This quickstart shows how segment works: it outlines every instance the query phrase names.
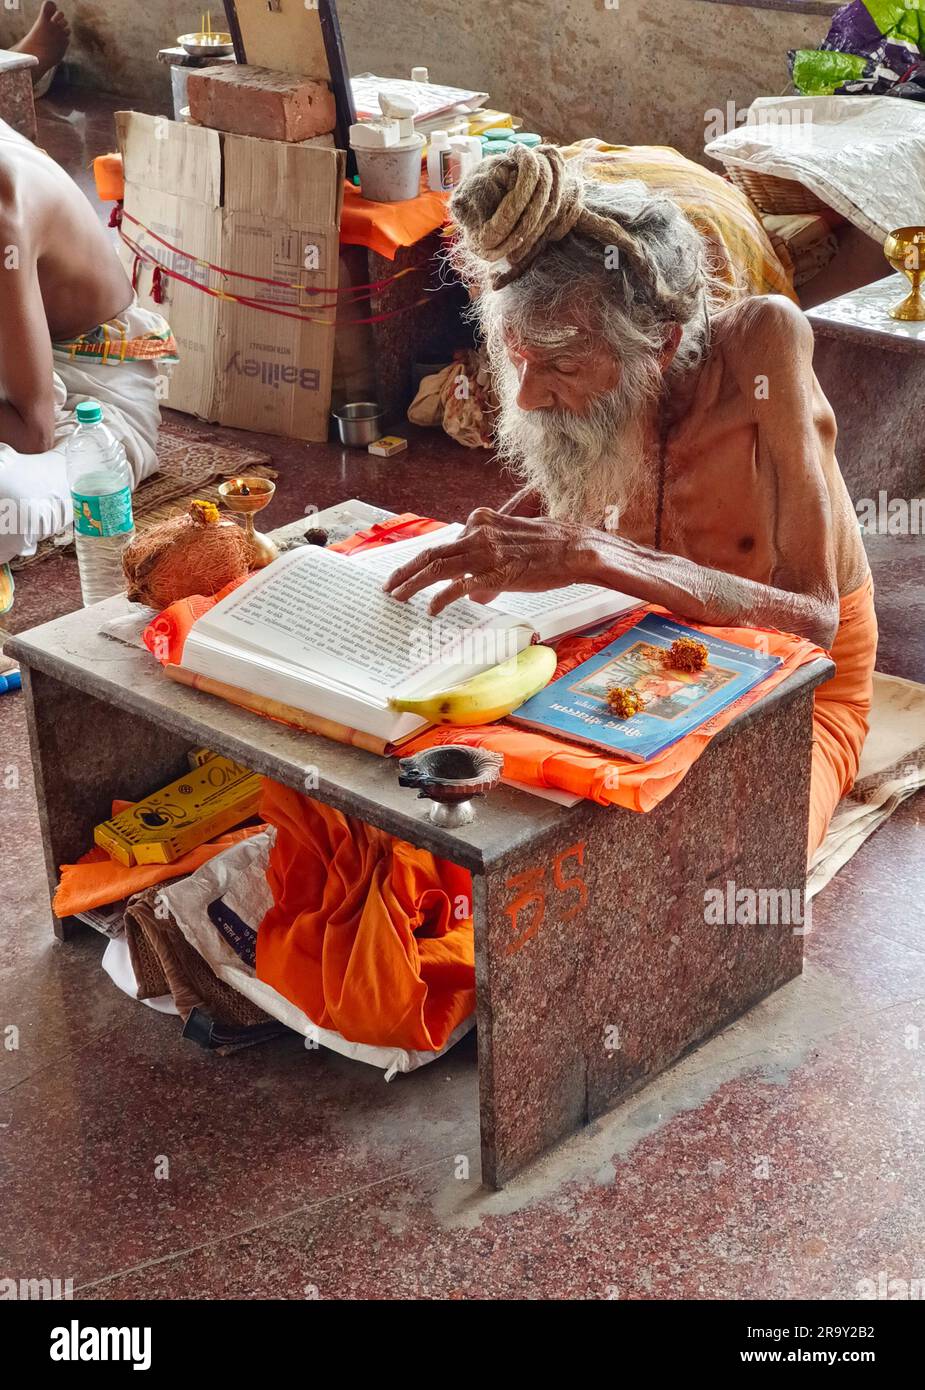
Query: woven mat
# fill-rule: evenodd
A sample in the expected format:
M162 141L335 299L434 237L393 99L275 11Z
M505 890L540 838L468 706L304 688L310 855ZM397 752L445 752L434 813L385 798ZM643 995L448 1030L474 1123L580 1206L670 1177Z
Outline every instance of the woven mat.
M158 440L158 472L143 481L133 494L133 507L136 529L143 530L180 512L196 497L219 503L218 486L224 479L246 473L253 476L275 478L278 474L270 465L270 455L236 446L216 444L202 429L172 424L161 424ZM11 569L18 572L62 551L73 552L73 541L62 545L50 537L40 543L34 555L12 561Z

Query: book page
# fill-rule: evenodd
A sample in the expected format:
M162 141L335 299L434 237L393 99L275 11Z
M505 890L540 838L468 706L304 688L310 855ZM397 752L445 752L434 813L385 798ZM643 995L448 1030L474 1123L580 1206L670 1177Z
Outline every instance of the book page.
M615 607L619 605L625 596L593 584L575 584L542 592L526 591L504 592L490 601L490 606L513 616L532 621L536 624L536 620L558 612L573 605L596 605L603 595L612 593Z
M369 573L377 576L383 584L394 572L414 558L430 548L446 544L456 539L463 530L462 524L450 524L437 531L395 542L376 546L348 557L354 565L360 566ZM429 596L442 585L434 584L424 591Z
M404 604L384 593L380 576L349 558L317 547L306 547L284 556L250 584L228 596L197 624L202 634L237 649L262 653L338 682L350 682L357 690L376 695L393 692L431 669L440 657L439 645L449 638L462 640L467 632L504 624L500 616L465 600L450 605L435 621L427 611L427 595L420 594ZM526 645L526 635L513 648Z

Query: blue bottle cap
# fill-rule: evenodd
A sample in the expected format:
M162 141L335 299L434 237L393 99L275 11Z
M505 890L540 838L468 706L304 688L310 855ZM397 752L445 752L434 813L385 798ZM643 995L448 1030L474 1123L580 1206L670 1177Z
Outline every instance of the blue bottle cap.
M79 424L93 424L101 422L103 417L101 406L97 401L90 399L78 404L76 408L76 417Z

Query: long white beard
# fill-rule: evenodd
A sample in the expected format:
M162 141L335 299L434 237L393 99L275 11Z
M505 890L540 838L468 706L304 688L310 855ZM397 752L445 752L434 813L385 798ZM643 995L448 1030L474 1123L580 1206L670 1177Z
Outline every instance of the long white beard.
M631 502L654 485L654 469L647 428L653 396L652 389L629 388L625 376L618 388L594 401L584 415L548 409L525 411L516 405L518 382L515 370L502 349L490 352L499 407L496 426L499 455L523 481L545 497L547 515L616 531Z

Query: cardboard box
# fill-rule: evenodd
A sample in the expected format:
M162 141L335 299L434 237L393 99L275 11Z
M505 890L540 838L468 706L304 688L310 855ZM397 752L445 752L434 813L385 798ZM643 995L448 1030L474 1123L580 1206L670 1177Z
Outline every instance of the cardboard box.
M335 311L314 306L311 292L338 286L340 217L343 197L344 154L333 149L237 136L132 112L119 112L115 120L125 168L124 233L160 265L186 278L163 277L164 303L155 303L151 294L154 266L143 258L138 281L139 301L167 317L179 344L180 364L174 368L165 404L216 423L314 441L328 439ZM200 287L271 302L269 309L213 296ZM120 250L130 273L135 255L123 242ZM332 304L337 296L322 292L314 302ZM270 285L240 276L258 277L284 283Z

